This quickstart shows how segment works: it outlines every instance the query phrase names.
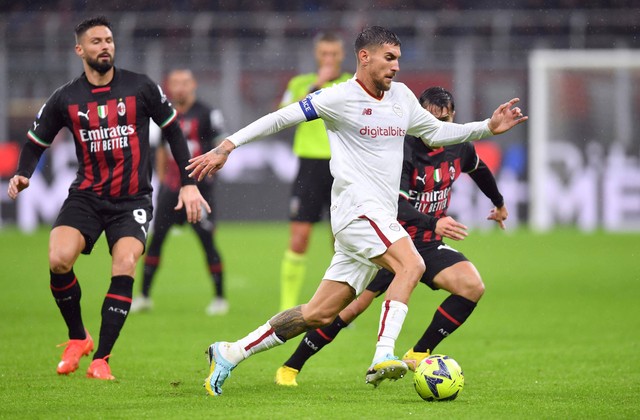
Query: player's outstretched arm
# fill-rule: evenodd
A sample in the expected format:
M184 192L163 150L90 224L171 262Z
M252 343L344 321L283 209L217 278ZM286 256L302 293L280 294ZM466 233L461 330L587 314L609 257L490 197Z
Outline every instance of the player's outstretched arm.
M309 121L318 117L317 113L309 111L306 113L302 110L303 105L299 103L294 103L262 117L246 126L227 138L215 148L208 152L199 156L189 160L190 164L184 168L190 172L189 177L194 178L200 181L206 176L211 176L223 167L229 155L236 147L278 132L284 129L305 121ZM313 110L313 106L309 103L305 105L309 110Z
M195 223L200 221L202 217L202 207L208 212L206 213L211 213L211 209L208 203L202 196L196 185L183 185L179 192L178 202L174 210L178 211L185 207L188 223Z
M494 207L490 212L486 220L492 220L496 221L502 230L506 230L506 226L504 222L508 217L508 211L505 204L500 207Z
M468 228L464 225L458 222L450 216L445 217L441 218L436 222L436 226L435 233L443 237L458 241L463 240L468 236Z
M513 107L519 100L519 98L514 98L509 101L499 106L494 112L488 124L490 130L495 135L503 133L509 130L515 126L528 120L528 116L523 116L521 109L518 107Z
M14 175L9 182L8 191L8 195L11 199L15 200L20 192L29 186L29 180L27 177L19 175Z
M196 178L199 182L206 176L211 176L223 167L226 162L229 155L236 147L232 142L226 139L216 147L208 152L193 158L189 160L190 164L185 169L192 172L188 173L190 178Z

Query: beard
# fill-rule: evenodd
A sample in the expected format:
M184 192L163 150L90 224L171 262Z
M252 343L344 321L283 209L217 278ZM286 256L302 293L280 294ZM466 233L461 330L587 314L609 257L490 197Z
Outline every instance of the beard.
M382 92L388 91L390 89L391 85L390 83L388 84L387 85L386 80L374 80L374 84L376 88L377 89Z
M111 56L108 61L102 61L98 59L93 59L87 58L86 61L89 66L96 71L102 75L103 75L113 68L114 60Z

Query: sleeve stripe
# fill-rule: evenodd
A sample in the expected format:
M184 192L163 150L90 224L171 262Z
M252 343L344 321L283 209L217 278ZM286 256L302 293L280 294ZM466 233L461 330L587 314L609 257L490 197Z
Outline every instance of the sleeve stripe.
M170 124L176 119L177 115L177 111L175 109L171 110L173 111L171 116L161 124L160 125L161 128L164 128Z
M475 159L475 164L474 168L466 172L468 174L473 172L477 170L479 166L480 162L480 157L479 157L476 152Z
M33 142L38 145L42 147L48 148L52 145L49 143L47 143L42 140L31 130L29 130L27 134L27 137Z
M480 159L478 155L477 154L476 152L475 159L475 165L473 169L475 171L478 167L480 163Z
M406 192L402 190L400 190L399 195L408 200L409 198L409 194Z
M311 121L319 118L317 113L311 102L310 97L306 97L306 98L298 102L305 116L307 121Z

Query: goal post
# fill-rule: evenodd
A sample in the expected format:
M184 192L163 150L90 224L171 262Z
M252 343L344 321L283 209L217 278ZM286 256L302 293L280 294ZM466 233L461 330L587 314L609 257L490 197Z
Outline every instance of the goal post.
M640 117L640 51L621 49L617 50L534 50L529 56L529 145L529 220L531 228L537 231L544 231L560 225L576 225L583 230L604 229L617 231L640 230Z

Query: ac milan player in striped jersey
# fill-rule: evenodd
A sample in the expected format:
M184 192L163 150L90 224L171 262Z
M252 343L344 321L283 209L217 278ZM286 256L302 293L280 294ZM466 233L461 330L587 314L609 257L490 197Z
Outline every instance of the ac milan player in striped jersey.
M49 147L60 129L67 127L74 137L79 167L76 177L51 231L49 245L50 288L67 326L69 339L57 369L58 374L68 374L77 370L80 358L93 350L94 344L82 321L80 304L81 288L72 267L81 253L88 254L104 230L112 258L111 282L103 303L99 344L87 373L88 378L113 380L108 359L130 309L136 263L144 251L147 231L152 214L151 193L151 173L148 132L150 117L161 127L181 168L189 161L189 149L176 119L177 114L160 88L146 76L114 67L115 46L110 23L105 17L95 17L81 22L75 29L76 44L75 52L83 60L84 74L56 90L39 111L22 149L16 174L9 182L8 194L13 199L29 185L29 181L43 152ZM210 213L210 208L186 172L182 170L180 193L175 210L185 209L189 222L194 223L201 219L203 206Z
M156 152L156 172L160 183L152 229L152 235L144 262L143 277L141 295L132 300L131 313L150 310L153 305L150 295L151 285L161 261L161 251L165 240L173 225L183 224L186 218L184 213L178 213L172 210L178 197L181 181L180 168L168 149L166 139L162 136L161 145ZM192 155L197 156L215 146L216 142L224 137L224 123L221 111L217 109L212 109L197 99L197 82L192 72L187 69L174 69L167 77L167 94L178 113L179 122L188 143ZM192 225L205 253L207 265L213 283L214 297L204 311L209 315L224 315L228 310L228 305L223 292L223 275L221 258L214 242L215 221L213 211L198 223ZM213 199L213 179L208 179L197 186L203 196L210 204Z
M451 293L440 305L423 335L414 346L405 353L403 360L412 371L422 359L427 357L441 341L455 331L471 314L484 291L484 285L476 268L464 255L442 242L443 236L455 240L462 240L467 236L466 227L446 214L451 198L452 183L464 172L469 175L495 206L490 212L488 219L495 220L503 230L508 212L491 171L477 155L471 142L432 149L417 138L408 135L405 140L404 158L398 206L398 219L411 237L413 242L424 261L426 269L420 281L435 290L442 289ZM338 315L333 323L323 328L309 331L290 358L276 371L276 384L287 386L297 386L296 378L306 361L335 339L338 333L369 307L375 298L385 292L393 280L393 274L382 268L363 293ZM455 112L452 94L439 86L424 90L420 98L421 105L443 121L452 122Z
M190 176L201 180L221 169L234 149L246 143L296 124L321 118L326 126L331 148L330 168L334 178L331 200L331 223L335 241L335 252L331 263L314 295L308 303L283 311L241 339L233 342L215 342L209 347L210 373L204 385L210 395L220 395L225 381L238 364L252 355L270 349L308 330L330 324L341 311L362 292L381 266L395 273L382 305L378 336L372 362L365 376L366 382L376 386L386 379L394 380L403 376L408 370L407 364L395 357L395 344L408 310L407 303L425 268L423 261L406 231L397 221L397 199L400 183L405 135L414 135L432 147L461 143L502 133L527 120L516 104L520 99L514 98L498 107L489 119L462 125L440 121L422 107L407 85L392 81L399 69L400 41L396 34L383 27L373 26L363 30L356 38L355 49L357 68L354 78L315 92L297 103L291 104L259 119L225 139L218 147L189 161Z

